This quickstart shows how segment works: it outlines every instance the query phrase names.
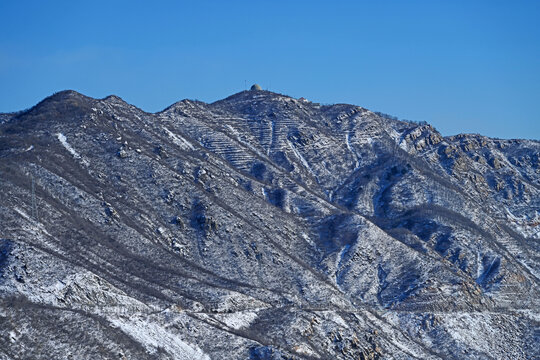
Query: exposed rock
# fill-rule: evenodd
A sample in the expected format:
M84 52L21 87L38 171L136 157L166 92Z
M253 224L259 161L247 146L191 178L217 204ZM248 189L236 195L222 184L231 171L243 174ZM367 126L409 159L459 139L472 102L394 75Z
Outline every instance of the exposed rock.
M497 170L503 167L503 165L499 159L495 157L494 157L489 160L489 164L496 170Z
M119 150L117 154L119 157L123 159L128 157L129 155L127 151L123 148Z

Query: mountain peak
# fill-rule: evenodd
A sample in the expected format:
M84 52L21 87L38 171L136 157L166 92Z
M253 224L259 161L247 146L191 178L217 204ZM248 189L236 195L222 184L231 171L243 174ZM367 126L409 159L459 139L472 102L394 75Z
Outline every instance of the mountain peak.
M55 104L69 102L84 102L93 101L94 99L78 92L74 90L63 90L55 93L47 97L33 107L32 109L40 109L48 106L51 104Z
M367 358L400 358L404 348L415 358L526 358L538 353L536 312L540 305L538 250L540 215L540 143L519 141L501 142L478 136L444 138L427 124L406 123L347 104L323 105L263 90L243 91L211 104L183 99L160 113L145 113L114 95L96 100L70 90L54 94L17 118L0 125L0 311L4 320L0 332L13 358L29 358L28 348L55 359L74 353L80 358L180 359Z
M107 96L102 99L99 100L101 101L111 103L121 104L130 105L130 104L125 101L125 100L118 96L113 94Z
M12 126L12 130L19 129L23 129L27 126L33 127L36 126L42 126L46 123L63 119L65 117L73 119L84 115L89 111L92 105L96 100L73 90L64 90L55 93L44 99L29 109L16 114L12 118L8 125Z

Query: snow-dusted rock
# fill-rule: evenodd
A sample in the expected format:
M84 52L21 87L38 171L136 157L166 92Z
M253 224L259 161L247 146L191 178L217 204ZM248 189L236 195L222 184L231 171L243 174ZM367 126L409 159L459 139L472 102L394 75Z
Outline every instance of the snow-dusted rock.
M115 96L95 100L72 91L57 93L26 112L0 115L0 344L5 358L229 359L430 358L526 359L538 357L540 202L540 142L529 140L499 140L476 135L444 137L429 125L404 122L350 104L323 105L261 90L242 92L211 104L184 99L155 114L146 113Z

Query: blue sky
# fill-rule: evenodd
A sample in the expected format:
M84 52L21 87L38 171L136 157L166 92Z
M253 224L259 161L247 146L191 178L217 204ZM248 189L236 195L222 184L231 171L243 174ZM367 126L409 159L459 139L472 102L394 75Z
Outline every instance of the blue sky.
M494 137L540 139L540 1L335 1L202 1L120 1L17 1L1 0L0 5L0 113L28 108L57 90L72 89L97 98L115 94L147 111L158 111L183 97L212 102L244 89L245 84L260 83L263 88L324 103L351 103L407 119L428 121L445 135L474 132Z

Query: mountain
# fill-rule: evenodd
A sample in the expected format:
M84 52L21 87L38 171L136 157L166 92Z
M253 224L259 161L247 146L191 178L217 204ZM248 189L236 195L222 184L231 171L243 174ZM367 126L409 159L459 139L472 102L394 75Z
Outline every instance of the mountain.
M503 140L474 135L444 137L430 125L405 122L348 104L323 105L255 88L210 104L184 99L157 113L147 113L115 96L94 99L70 90L56 93L25 112L0 115L0 359L465 359L540 359L540 141Z

